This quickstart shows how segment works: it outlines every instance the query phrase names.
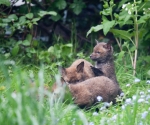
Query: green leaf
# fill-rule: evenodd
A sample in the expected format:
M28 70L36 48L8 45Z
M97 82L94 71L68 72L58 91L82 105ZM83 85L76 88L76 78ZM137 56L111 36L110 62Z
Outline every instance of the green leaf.
M115 36L120 37L121 37L121 38L126 40L131 39L131 36L129 32L127 31L115 29L111 29L110 32L112 32Z
M29 44L31 43L27 40L24 40L22 44L22 45L27 46L31 45Z
M103 25L98 25L94 27L91 27L89 31L88 31L86 36L87 36L92 32L94 32L92 31L96 32L102 29L103 29Z
M80 13L85 5L85 3L81 0L74 0L74 4L73 2L70 6L71 9L73 9L73 12L77 15Z
M22 16L19 18L19 22L21 25L26 23L26 17L24 16Z
M51 18L53 21L57 21L61 19L61 17L58 13L56 16L51 16Z
M42 17L46 15L51 15L56 16L57 14L57 13L53 11L48 11L50 12L46 11L41 11L37 14Z
M17 43L11 51L11 53L14 57L15 56L18 54L19 50L19 45Z
M114 19L113 21L110 21L106 19L105 18L104 16L103 21L103 31L105 36L109 31L115 24L115 23Z
M14 21L18 20L18 16L17 18L16 14L12 14L8 16L8 19L12 21Z
M30 43L32 39L32 35L31 34L27 34L26 39L26 41L27 39Z
M133 45L130 49L131 52L134 52L136 49L135 45L134 47Z
M10 6L10 1L8 0L0 0L0 4L7 5L5 6Z
M50 53L54 53L54 47L52 45L50 48L49 46L48 52Z
M56 5L56 7L60 10L65 9L65 8L67 4L65 0L57 0Z
M25 15L28 19L32 19L33 17L33 13L29 13Z

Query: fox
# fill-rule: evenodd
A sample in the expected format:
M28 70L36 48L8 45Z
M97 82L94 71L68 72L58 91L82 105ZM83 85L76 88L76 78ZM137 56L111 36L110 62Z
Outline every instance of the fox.
M66 83L67 81L70 84L77 84L75 83L81 82L87 79L94 77L103 75L103 72L100 70L96 68L89 62L84 59L79 59L75 60L68 68L61 68L60 70L62 77ZM54 83L52 87L52 93L57 87L57 83ZM62 86L64 82L63 83L61 78L61 84Z
M74 100L74 103L78 105L81 108L89 108L97 103L98 103L97 97L100 96L102 97L102 101L105 102L111 102L116 103L116 98L118 94L119 88L119 86L112 81L112 80L107 77L103 76L97 76L99 77L94 77L78 83L76 84L71 84L67 83L69 89Z
M119 86L119 83L116 76L115 69L114 61L113 56L113 47L112 47L110 42L107 43L103 42L98 43L98 42L96 39L97 44L94 48L92 54L90 55L91 61L92 59L95 63L95 68L97 68L101 70L105 76L111 79L112 81ZM120 90L120 94L122 92L121 88Z
M100 76L104 74L103 73L101 70L97 70L93 68L95 67L89 62L83 59L78 59L74 62L73 62L71 66L67 68L62 68L62 76L65 81L71 84L71 83L74 84L78 82L84 81L85 80L96 76Z

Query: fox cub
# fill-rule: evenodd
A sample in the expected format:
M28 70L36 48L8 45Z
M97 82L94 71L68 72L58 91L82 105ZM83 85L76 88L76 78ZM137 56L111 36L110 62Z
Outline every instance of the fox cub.
M97 45L94 47L93 52L90 56L91 59L96 62L95 67L101 70L104 74L104 76L105 76L111 79L112 81L113 79L113 82L119 86L119 83L118 83L115 71L115 67L113 57L113 48L109 42L107 43L103 42L99 43L98 42L97 40ZM121 88L118 94L119 96L122 92L122 91Z
M95 68L94 67L92 64L87 61L83 59L79 59L77 60L74 62L73 62L71 66L67 68L62 68L62 76L65 81L71 84L71 83L75 83L80 82L93 77L103 75L103 72Z
M86 80L77 84L68 84L69 89L74 99L74 103L78 105L79 107L84 108L88 108L94 104L98 102L97 97L100 96L102 97L102 101L105 102L111 102L111 101L115 103L116 102L115 98L117 97L119 89L118 85L113 83L113 81L107 77L103 76L98 76L100 77L94 77Z

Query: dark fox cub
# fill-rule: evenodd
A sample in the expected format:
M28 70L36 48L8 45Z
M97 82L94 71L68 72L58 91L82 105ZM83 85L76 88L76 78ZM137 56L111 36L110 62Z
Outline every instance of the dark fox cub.
M118 84L119 86L119 84L116 77L115 71L115 67L113 57L113 48L109 42L108 43L102 42L98 43L98 42L97 40L97 45L94 47L93 52L90 56L91 59L96 62L95 67L101 70L104 74L106 76L112 80L114 81L114 83Z

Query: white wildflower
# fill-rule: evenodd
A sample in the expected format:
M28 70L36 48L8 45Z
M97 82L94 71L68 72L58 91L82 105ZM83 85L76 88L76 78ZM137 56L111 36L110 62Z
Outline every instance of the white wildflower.
M123 111L125 109L125 105L123 105L121 107Z
M140 95L144 95L144 92L142 91L141 90Z
M134 101L137 99L136 95L133 95L132 98Z
M150 99L150 95L149 94L146 98L146 100L149 100Z
M134 4L131 5L134 6Z
M115 115L110 119L112 120L116 120L117 119L117 115Z
M120 95L122 98L124 95L123 91Z
M150 10L150 8L147 9Z
M90 122L89 125L94 125L94 123L92 122Z
M97 96L97 99L99 102L103 100L104 99L100 96Z
M131 10L128 10L128 14L132 15L131 14Z
M126 6L126 4L123 4L122 6L123 10Z
M144 102L146 100L142 99L138 99L138 103Z
M148 109L150 112L150 107Z
M130 4L130 2L127 3Z
M106 109L106 107L104 106L100 108L101 111Z
M145 98L145 95L141 95L141 98Z
M140 79L136 78L135 78L134 82L137 83L141 81Z
M94 111L93 116L97 116L98 114L99 113L95 112Z
M129 98L125 100L126 105L127 104L131 104L132 103L131 98Z
M150 89L146 91L148 91L148 93L150 93Z
M126 84L126 87L129 87L130 85L131 84Z
M146 83L149 84L150 84L150 80L147 80Z
M104 102L104 106L106 107L110 107L112 105L110 103L106 102Z
M143 112L141 116L143 118L141 119L145 119L148 114L148 112L146 111L144 112Z
M14 92L11 94L12 98L16 99L17 98L17 94Z
M142 9L145 10L145 8Z
M146 14L146 12L143 12L143 14Z
M125 8L126 12L128 9L129 8Z

